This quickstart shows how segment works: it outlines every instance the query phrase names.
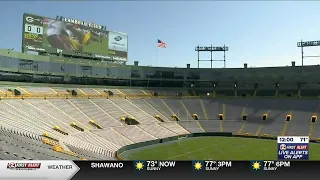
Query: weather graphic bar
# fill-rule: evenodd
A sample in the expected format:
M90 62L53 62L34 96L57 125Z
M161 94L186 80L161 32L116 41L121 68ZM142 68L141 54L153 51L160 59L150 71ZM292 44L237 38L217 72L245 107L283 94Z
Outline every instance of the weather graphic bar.
M309 158L309 137L307 136L280 136L276 139L278 139L278 160L308 160Z

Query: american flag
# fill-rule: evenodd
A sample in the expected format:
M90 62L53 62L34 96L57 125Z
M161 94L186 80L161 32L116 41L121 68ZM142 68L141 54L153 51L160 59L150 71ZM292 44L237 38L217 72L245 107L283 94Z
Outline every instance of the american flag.
M167 47L166 43L158 39L158 47L163 48L167 48Z

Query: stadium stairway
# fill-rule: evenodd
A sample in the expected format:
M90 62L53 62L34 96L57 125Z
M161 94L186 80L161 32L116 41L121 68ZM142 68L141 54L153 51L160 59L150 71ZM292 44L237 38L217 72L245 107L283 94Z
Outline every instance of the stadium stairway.
M182 135L189 134L191 133L177 123L175 122L163 122L165 123L160 123L160 125L168 129L173 132L174 132L179 135Z
M50 159L78 159L73 156L68 155L53 151L52 147L49 145L44 144L40 141L40 137L36 135L31 135L33 136L37 136L37 140L18 135L17 130L10 129L14 132L8 132L8 128L7 130L0 129L0 142L3 146L0 147L0 152L8 152L16 157L16 159L41 159L45 160Z
M127 138L123 135L118 132L112 128L108 127L110 128L105 128L101 130L93 130L92 132L103 138L107 139L109 141L122 147L123 146L130 145L128 144L133 144L134 142Z
M298 135L296 136L303 135L309 135L310 125L312 124L310 118L311 120L311 116L315 113L309 112L297 111L293 111L292 114L292 119L286 124L288 124L287 127L286 135L290 136L291 135ZM285 117L283 117L282 120L285 121Z
M83 158L93 160L115 160L115 158L113 157L105 156L94 153L93 152L78 148L72 145L67 145L68 147L71 151L76 153L83 157Z
M121 92L126 95L134 95L138 96L141 95L145 95L144 92L139 89L121 89Z
M90 142L77 138L79 137L68 136L68 137L63 139L62 141L69 149L73 151L76 149L79 151L80 150L81 150L83 155L90 156L90 154L86 154L85 152L91 152L96 154L100 156L97 157L102 157L97 159L112 159L114 156L114 151L107 149L104 147L102 148L90 143ZM85 137L84 139L86 139ZM76 150L75 152L77 152Z
M311 138L315 140L320 140L320 125L319 120L318 118L317 120L313 125L314 127L313 132ZM319 118L319 116L317 117Z
M22 88L27 92L30 94L37 95L55 95L58 94L54 91L52 91L52 88L48 87L40 87L26 86L22 86L24 87L20 87Z
M20 93L23 94L29 95L32 94L25 89L25 88L19 86L16 88L24 93Z
M38 106L33 105L33 104L26 100L7 100L3 102L6 102L19 110L23 110L26 113L37 119L39 119L46 124L48 124L52 129L54 126L58 126L64 129L69 133L71 133L75 132L75 130L69 126L69 124L65 122L58 118L56 118L47 113L47 109L43 110L39 109Z
M191 133L196 133L205 132L204 128L201 125L198 121L197 119L197 121L193 120L188 120L190 121L180 121L178 122L180 125Z
M122 125L122 123L112 117L103 110L98 106L96 104L95 105L91 99L70 99L71 102L79 108L79 110L80 110L89 117L89 119L93 120L99 124L100 126L104 127L117 126Z
M206 107L208 115L208 119L211 120L219 120L219 119L218 115L223 113L223 109L222 104L219 103L214 100L203 100L204 107Z
M23 111L13 107L8 104L4 103L4 101L0 101L0 118L2 119L0 122L2 124L10 125L10 126L28 130L31 132L35 132L35 134L40 134L43 132L49 132L57 136L61 136L62 135L58 133L53 130L53 123L49 121L47 123L46 119L42 119L37 116L33 116Z
M85 132L82 132L75 134L72 136L78 139L82 140L97 147L111 151L115 151L119 149L121 147L114 143L109 141L108 140L101 137L95 134L90 132L90 133ZM105 155L107 155L106 153Z
M242 124L241 120L223 120L223 130L222 132L232 132L233 134L237 134L239 131L242 125ZM220 130L221 131L221 127Z
M115 92L116 90L119 94L124 95L126 94L124 93L120 90L119 89L115 89ZM113 90L112 92L114 92Z
M178 135L177 134L166 128L162 126L161 126L157 123L154 123L150 124L141 124L137 126L142 129L155 137L160 138L158 139L165 138L174 136Z
M120 120L122 116L133 116L128 113L128 112L123 110L123 109L118 106L114 105L113 103L106 99L91 99L92 102L98 106L104 111L106 112L115 119Z
M77 91L81 93L80 94L84 95L85 96L89 95L81 89L79 88L77 88Z
M152 140L158 139L156 137L145 131L137 126L131 125L127 125L129 126L117 127L113 127L114 131L115 130L127 138L136 143Z
M81 88L82 91L87 95L93 95L94 96L101 95L101 93L95 89L93 88Z
M220 120L200 120L199 122L205 131L206 132L220 132Z
M183 99L181 100L187 109L188 109L189 113L189 114L194 115L192 114L197 114L199 120L203 120L208 119L206 115L205 116L205 111L207 110L203 110L202 101L201 99Z
M141 109L143 109L145 112L154 117L157 115L161 116L159 117L164 121L168 121L166 122L170 121L166 116L162 115L162 113L160 112L152 106L146 101L143 99L127 99L130 101L134 104Z
M64 123L68 124L68 126L73 122L77 122L77 120L73 118L48 101L44 99L25 99L26 102L31 103L29 104L43 112L45 112L47 115L64 122ZM69 129L68 132L71 133L74 131L69 132L70 129L74 130L75 129L69 127L65 129ZM75 131L73 132L77 132L79 131Z
M183 102L179 100L181 99L162 99L165 104L167 104L174 113L175 114L178 116L181 121L190 120L192 120L193 119L191 115L190 115L188 111L184 106L185 105L181 103Z
M125 108L126 112L127 112L138 121L141 123L148 123L157 122L157 120L152 116L148 114L138 107L131 102L126 99L109 99L110 101L120 108L124 110Z
M160 112L162 112L160 113L168 118L166 119L168 119L172 120L172 116L174 113L166 103L165 105L165 102L158 98L153 98L155 99L145 99L145 101L156 109Z
M48 102L52 105L56 107L64 114L69 116L70 117L76 121L73 122L75 122L81 126L82 127L88 130L88 129L92 129L87 126L89 121L90 121L90 118L76 107L72 102L67 99L47 99Z
M58 95L58 92L54 89L51 87L47 87L55 94L53 95Z
M204 116L205 120L208 120L208 116L206 108L203 103L203 100L201 99L199 99L202 109Z
M96 92L96 94L101 95L103 95L101 94L103 93L98 90L94 88L92 90Z

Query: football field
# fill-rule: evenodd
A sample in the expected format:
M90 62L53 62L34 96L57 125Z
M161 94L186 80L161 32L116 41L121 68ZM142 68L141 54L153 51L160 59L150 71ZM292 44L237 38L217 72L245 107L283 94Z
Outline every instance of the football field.
M127 151L119 155L127 160L277 160L277 141L273 140L249 138L233 137L196 137L194 138L186 138L166 143L148 146L141 148ZM309 150L309 160L320 160L320 144L314 144L310 143Z

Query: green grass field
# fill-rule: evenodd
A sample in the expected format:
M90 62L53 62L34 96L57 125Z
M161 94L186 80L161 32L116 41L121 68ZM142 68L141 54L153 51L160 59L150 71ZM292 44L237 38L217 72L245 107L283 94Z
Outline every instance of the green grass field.
M124 152L120 156L128 160L277 160L277 141L273 140L233 137L197 137L195 138L188 138L166 143L149 146ZM320 160L320 144L310 144L309 153L310 151L309 160Z

